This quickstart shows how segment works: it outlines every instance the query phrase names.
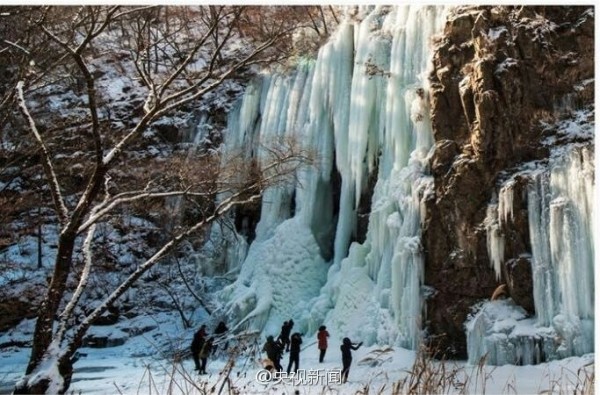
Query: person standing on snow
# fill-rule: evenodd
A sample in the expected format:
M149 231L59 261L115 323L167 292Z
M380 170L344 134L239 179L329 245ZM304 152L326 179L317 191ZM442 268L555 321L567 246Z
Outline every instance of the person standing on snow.
M279 342L274 341L273 336L267 336L267 340L262 349L267 355L268 359L272 361L275 369L280 372L283 370L280 361L282 353L283 347Z
M319 331L317 335L318 343L318 349L320 350L319 361L321 364L324 360L324 357L328 346L328 342L327 338L329 337L329 334L327 330L326 331L326 326L319 326Z
M356 350L360 348L363 343L361 342L357 344L353 344L350 339L346 337L343 339L343 343L340 347L342 354L342 360L343 368L341 373L342 377L343 383L347 382L349 371L352 361L352 355L351 350Z
M279 336L278 340L284 345L286 353L288 350L289 352L290 342L290 336L291 330L293 326L293 321L291 320L289 321L285 321L282 326L280 335Z
M212 351L213 345L213 340L212 338L208 338L202 347L199 356L202 362L199 374L206 374L206 370L207 360L210 355Z
M300 348L302 341L301 334L296 332L291 336L290 347L289 363L288 365L287 372L289 375L293 363L295 365L294 372L298 371L299 365L299 360Z
M226 336L225 335L228 330L228 328L225 323L226 322L220 321L214 331L214 334L216 342L222 341L224 340ZM215 344L213 348L213 354L215 354L218 348L218 344ZM226 350L228 346L228 342L225 342L224 347L223 345L223 350Z
M206 333L206 325L202 325L199 329L194 335L193 340L191 346L191 351L195 366L195 370L200 370L199 354L204 344Z

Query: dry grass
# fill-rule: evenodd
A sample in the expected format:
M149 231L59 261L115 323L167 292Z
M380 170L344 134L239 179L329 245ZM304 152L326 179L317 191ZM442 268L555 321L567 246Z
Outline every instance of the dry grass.
M479 364L471 367L459 365L453 362L433 359L431 350L423 347L417 354L412 366L401 380L393 381L384 370L367 381L358 389L352 389L334 386L313 387L301 389L298 393L307 394L339 394L374 395L387 394L397 395L452 394L464 395L471 394L485 395L490 389L490 380L496 368L487 366L485 357L481 359ZM234 395L257 391L248 387L248 381L246 373L234 373L234 367L241 372L246 372L259 368L260 353L258 349L258 337L254 335L236 340L236 345L230 349L227 362L217 377L198 378L196 374L187 371L180 360L162 367L166 378L159 387L148 366L143 378L138 387L138 393L163 394L223 394ZM542 395L550 394L565 395L589 395L594 393L595 376L593 363L589 363L574 372L566 368L554 375L546 374L535 393ZM392 360L393 349L388 347L371 351L367 356L360 360L357 364L376 368ZM492 383L495 391L501 390L502 394L520 394L517 380L513 374L504 384ZM270 393L294 393L281 388L273 388Z

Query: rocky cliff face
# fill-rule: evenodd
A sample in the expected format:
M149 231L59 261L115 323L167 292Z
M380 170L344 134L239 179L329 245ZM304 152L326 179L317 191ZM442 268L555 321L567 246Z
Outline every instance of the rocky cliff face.
M443 37L436 44L433 73L430 77L435 152L430 162L435 191L428 201L423 236L426 259L425 284L435 289L427 303L426 328L435 345L448 356L465 358L466 354L464 322L472 306L480 300L489 298L500 284L506 283L511 297L532 315L534 311L532 296L531 271L527 256L531 252L524 185L520 185L518 177L512 194L513 222L510 229L503 229L505 242L502 276L498 279L488 256L484 221L488 205L495 198L499 184L514 172L520 163L549 157L549 146L542 143L552 131L546 126L573 115L567 110L575 108L593 108L594 48L594 10L587 7L458 7L446 23Z

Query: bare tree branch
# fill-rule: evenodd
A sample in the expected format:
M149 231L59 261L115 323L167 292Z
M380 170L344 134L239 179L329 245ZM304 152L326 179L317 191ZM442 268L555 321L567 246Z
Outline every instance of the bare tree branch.
M117 14L113 17L114 20L122 18L124 16L134 13L138 13L142 11L150 10L159 8L162 6L151 5L153 6L142 6L138 7L128 10L123 11Z
M181 267L180 260L176 258L175 259L176 263L180 277L184 283L185 286L188 291L201 306L207 311L209 315L212 315L213 313L211 308L209 308L191 286L187 280L185 276Z
M178 68L161 84L158 95L159 100L163 96L174 80L189 66L197 52L202 48L210 36L210 35L216 28L218 21L214 21L211 25L208 31L204 34L202 36L195 47L194 46L188 55Z
M22 80L12 91L39 145L45 174L61 227L51 281L36 324L31 355L23 383L29 392L44 392L48 389L41 367L53 350L60 349L57 364L66 392L72 375L71 356L80 345L89 326L137 280L185 239L206 231L210 225L234 207L255 202L266 188L295 176L295 170L307 157L293 149L275 146L264 149L260 160L241 156L223 169L218 168L218 157L199 160L195 175L180 169L158 177L161 168L150 171L151 183L131 187L131 191L110 194L111 188L121 188L118 182L107 184L110 175L124 182L131 174L131 169L121 169L119 159L129 163L132 157L126 155L134 140L142 136L156 120L214 91L229 78L247 78L246 67L279 59L287 54L277 45L293 30L293 24L283 20L270 21L254 7L201 6L194 15L180 14L164 25L157 19L161 17L156 6L130 8L117 6L105 7L81 6L61 15L60 8L37 7L28 22L40 38L31 46L10 36L5 39L22 47L7 51L20 73L11 84L27 78L40 91L75 71L83 77L87 99L85 115L72 118L56 113L57 122L41 136L25 103ZM152 217L164 215L166 205L157 199L168 199L173 197L185 198L185 209L195 213L177 224L174 237L158 247L150 257L121 283L79 326L74 326L74 313L80 304L98 255L93 255L96 228L109 215L123 208L139 209L139 202L151 202ZM128 25L129 32L108 45L117 44L118 55L111 59L116 67L124 70L135 67L144 85L143 112L138 114L138 103L132 101L135 108L122 124L127 125L110 134L101 130L104 108L111 123L110 108L100 101L102 85L93 72L97 61L105 60L106 51L100 54L98 44L108 43L116 23L120 23L121 34ZM49 145L65 131L69 134L85 133L94 140L73 147L80 156L77 160L61 154L61 164L79 166L63 171L67 177L76 172L77 185L67 184L62 192L57 172L62 174L62 168L54 169ZM244 30L239 24L254 21L262 24L258 40L251 33L245 36L250 44L242 49L231 46L233 35ZM39 57L39 46L50 47L56 53L34 68L27 67L26 51ZM72 278L75 256L82 256L84 264L73 294L68 294L68 279ZM63 195L77 202L69 213ZM82 250L78 248L81 234L85 234ZM194 39L183 39L184 34L194 33ZM70 146L59 153L69 154ZM60 71L52 70L55 64L61 67ZM131 57L125 55L132 46ZM136 34L132 43L130 32ZM53 324L58 316L58 328ZM10 99L4 94L3 103Z
M324 31L326 38L329 34L329 30L328 32L327 24L323 10L323 7L321 6L317 6L319 10L321 18L322 23L323 25Z
M197 89L200 85L208 80L209 76L206 76L197 83L190 87L173 94L166 98L162 103L167 103L174 100L171 104L166 105L157 111L155 117L157 118L177 108L206 94L219 86L236 71L245 66L251 63L251 60L258 56L262 52L271 46L279 37L273 37L273 38L264 43L257 48L250 54L223 73L210 84L202 89Z
M1 40L5 43L18 49L22 51L26 54L29 55L30 53L31 52L16 43L11 42L7 40ZM1 50L4 51L5 49Z
M50 191L57 215L62 225L66 225L68 218L68 211L62 196L57 176L52 163L50 153L27 107L24 97L23 88L24 90L24 81L19 81L16 87L19 107L29 124L30 129L41 147L42 157L42 164L48 183L50 187Z
M340 23L338 18L337 17L335 10L334 10L332 5L329 5L329 9L334 19L336 24L338 24Z
M102 146L98 114L98 107L96 97L95 81L84 60L81 54L83 49L94 37L100 33L103 29L107 27L109 21L108 16L105 22L99 27L97 32L91 32L86 36L81 44L74 50L65 42L59 39L55 34L51 32L43 25L42 30L53 40L65 49L72 57L83 75L86 82L88 101L88 107L92 120L92 127L91 132L95 143L96 151L96 163L100 166L102 159ZM110 10L114 13L116 8Z
M101 315L121 296L144 274L183 240L216 220L235 206L249 203L256 200L260 197L260 192L242 200L238 200L240 196L244 195L248 191L244 190L229 197L221 202L216 208L211 216L203 219L175 237L161 248L150 258L135 271L108 297L93 311L82 321L74 332L70 345L63 353L62 357L71 357L74 352L81 343L86 332L93 322Z
M105 215L119 205L144 199L172 197L188 195L195 196L207 196L207 194L197 193L192 193L188 190L184 191L158 192L142 192L138 191L121 194L96 207L96 212L89 217L79 228L77 232L79 233L83 232L95 223L96 223Z

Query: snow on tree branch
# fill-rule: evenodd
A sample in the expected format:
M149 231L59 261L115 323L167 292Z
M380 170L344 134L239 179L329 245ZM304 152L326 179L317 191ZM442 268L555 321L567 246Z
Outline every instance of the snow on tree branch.
M212 215L203 219L179 234L172 239L161 248L150 258L142 264L109 296L93 311L87 316L77 328L74 333L72 343L79 344L82 340L90 325L113 303L128 290L131 286L135 282L184 239L204 228L219 218L235 206L250 203L260 198L261 194L257 193L243 200L239 198L248 192L244 190L238 192L223 200L215 209ZM67 347L65 352L68 353L74 351L74 347Z
M82 273L81 273L79 282L75 291L69 302L61 315L60 320L59 329L54 339L60 344L63 340L68 327L68 322L71 318L74 310L80 300L84 290L87 285L92 266L93 260L91 247L94 237L96 228L96 224L92 224L89 228L81 250L83 251L85 264Z
M50 153L41 135L38 130L37 126L28 109L26 104L23 91L24 87L24 81L19 81L16 87L19 108L27 120L31 131L33 133L41 148L43 158L42 159L42 163L50 188L50 192L54 203L55 209L62 225L66 225L68 218L68 211L66 207L61 193L59 181L53 166Z
M78 233L81 233L100 220L105 215L119 205L145 199L184 196L188 196L205 197L211 195L207 193L196 193L188 190L181 191L161 192L145 192L137 191L120 194L101 204L94 209L95 213L89 216L87 220L78 228Z

